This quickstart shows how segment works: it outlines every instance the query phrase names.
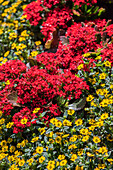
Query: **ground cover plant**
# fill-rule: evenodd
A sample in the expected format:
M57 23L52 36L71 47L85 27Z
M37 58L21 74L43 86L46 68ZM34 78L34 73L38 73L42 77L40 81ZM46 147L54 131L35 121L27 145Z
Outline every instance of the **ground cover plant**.
M58 169L63 170L99 170L103 169L108 170L113 170L113 26L112 21L99 18L104 9L98 7L97 0L39 0L35 1L27 0L16 0L8 1L0 0L0 8L1 12L0 17L0 169L7 170L31 169L50 170Z

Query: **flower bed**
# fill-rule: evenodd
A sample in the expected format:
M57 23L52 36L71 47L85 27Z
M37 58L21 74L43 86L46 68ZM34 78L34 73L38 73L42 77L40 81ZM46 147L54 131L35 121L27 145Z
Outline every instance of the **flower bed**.
M109 169L113 169L113 78L113 25L110 20L100 19L99 18L104 9L97 7L97 0L81 0L77 1L61 0L42 0L35 1L25 0L26 1L16 0L8 1L0 0L0 9L2 13L0 20L0 33L1 37L0 42L0 121L0 169L16 170L23 169L62 170L86 170L90 169L94 170Z

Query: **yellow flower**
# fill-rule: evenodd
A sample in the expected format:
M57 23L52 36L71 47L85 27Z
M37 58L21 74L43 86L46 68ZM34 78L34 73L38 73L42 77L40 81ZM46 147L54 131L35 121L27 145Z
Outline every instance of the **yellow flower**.
M83 135L87 135L89 133L88 129L83 129L83 127L80 131L81 134Z
M78 155L74 154L72 155L70 160L72 161L76 161L74 160L77 159L77 156Z
M7 62L7 58L5 58L2 62L2 64L5 64Z
M83 149L81 149L77 152L78 156L81 156L83 153Z
M82 119L79 119L75 121L76 126L82 125L83 121Z
M54 143L54 140L53 139L49 139L50 144L51 143Z
M36 56L38 53L37 51L32 51L31 54L32 57Z
M103 99L101 103L100 104L101 107L105 107L108 106L109 102L109 100L107 99Z
M69 141L74 142L77 140L77 135L72 135L74 136L70 137Z
M24 37L19 37L19 41L22 42L20 41L25 41L27 39Z
M94 131L95 127L96 126L91 125L93 126L88 127L88 128L90 131Z
M55 123L55 126L59 128L62 126L62 123L59 121Z
M39 133L40 131L41 135L45 133L46 129L45 131L45 127L43 128L39 128Z
M8 80L4 83L7 85L11 84L10 83L10 81Z
M94 136L93 138L93 142L96 143L100 143L101 141L99 137L98 136Z
M19 167L18 169L17 165L14 164L10 166L12 167L9 168L9 170L19 170Z
M25 139L21 142L21 146L24 147L25 147L25 146L28 142L27 138L25 141Z
M23 166L25 164L25 160L24 159L20 159L22 160L19 160L19 166Z
M110 158L106 160L112 164L113 160L112 158L111 158Z
M6 128L11 128L14 124L14 122L9 122L8 124L7 122Z
M51 123L54 125L59 121L55 118L53 118L50 120L50 124Z
M21 36L24 37L30 36L29 35L28 33L27 35L27 30L23 30L25 31L21 32Z
M59 154L58 159L61 160L65 159L65 155L63 154L64 155L60 155Z
M21 121L21 124L26 124L27 122L27 120L24 116L24 119L21 119L20 123Z
M39 163L42 163L45 159L44 155L43 157L42 155L39 159Z
M88 102L93 100L95 98L91 95L88 95L88 97L86 99Z
M113 89L113 85L110 85L110 89Z
M6 140L2 140L0 144L2 147L7 145L7 144Z
M106 74L105 73L101 73L99 76L100 79L105 79L106 78Z
M101 119L103 119L103 120L108 118L108 113L105 113L101 115Z
M103 146L104 147L100 147L98 151L98 152L103 154L108 152L108 149L107 148Z
M61 142L61 138L62 137L58 136L55 138L55 142L60 144Z
M84 57L88 57L92 54L88 53L83 54Z
M8 156L8 160L11 162L12 162L16 159L15 158L12 154L11 156Z
M79 70L83 68L84 66L84 64L80 64L77 68Z
M72 109L71 109L67 111L68 115L72 115L76 112Z
M9 36L9 38L10 40L14 38L17 38L17 34L13 32L14 33L10 33Z
M101 169L105 169L105 164L98 164L98 168Z
M5 119L3 118L0 119L0 124L4 124L5 123Z
M10 149L10 151L11 153L15 151L16 147L15 149L15 146L11 146Z
M41 44L41 41L36 41L35 43L37 46Z
M83 136L82 141L85 142L89 139L89 135L85 136Z
M23 5L22 7L23 11L25 9L27 5Z
M46 168L49 170L53 170L55 167L55 165L53 164L49 165L48 164Z
M31 166L34 160L32 159L34 158L31 158L27 160L27 161L29 165L30 166Z
M1 117L3 112L0 110L0 117Z
M35 137L33 138L32 138L31 142L33 143L37 141L38 141L39 137Z
M95 155L93 154L92 154L89 152L85 153L88 155L86 156L92 157Z
M7 57L9 55L10 51L7 51L4 55L4 57Z
M101 56L98 56L94 59L97 60L101 59Z
M0 61L3 61L3 57L0 57Z
M79 166L77 165L75 169L76 170L83 170L83 166Z
M38 146L36 149L36 152L40 154L43 152L43 147Z
M96 121L94 119L90 119L88 120L89 124L92 124Z
M111 62L107 61L105 61L104 64L106 67L111 67Z
M33 113L37 113L40 109L41 108L35 108L33 111Z
M65 159L60 162L60 166L65 166L67 164L67 160Z
M95 125L98 127L104 126L103 125L104 122L101 120L98 120L98 121Z
M7 143L11 143L13 140L13 139L9 137L7 140Z
M56 163L56 167L59 166L60 163L57 161Z
M9 4L9 1L6 1L2 3L2 6L5 6Z
M106 138L108 141L112 142L113 140L113 139L109 133Z
M7 145L2 147L2 152L7 152L8 150L8 146Z
M63 125L66 126L72 126L72 122L68 121L70 120L65 119L63 122Z
M1 3L5 0L0 0L0 4Z
M17 143L17 148L20 148L21 147L21 143Z
M0 31L0 35L3 34L3 30L1 28Z
M73 144L69 146L68 149L76 149L78 147L74 144Z
M53 160L52 162L51 159L48 163L48 165L55 165L55 161Z

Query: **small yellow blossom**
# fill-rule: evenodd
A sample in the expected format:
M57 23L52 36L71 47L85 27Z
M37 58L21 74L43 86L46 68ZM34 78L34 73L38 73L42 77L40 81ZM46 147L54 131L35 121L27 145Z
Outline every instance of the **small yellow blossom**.
M32 159L34 158L31 158L27 160L27 161L29 165L30 166L31 166L34 160Z
M99 76L100 79L105 79L106 77L106 73L101 73Z
M61 142L61 138L62 137L58 136L55 138L55 142L60 144Z
M84 68L84 64L80 64L77 68L79 70L83 68Z
M19 162L19 166L23 166L25 164L25 160L23 159L22 158Z
M36 153L37 153L41 154L43 151L43 147L38 146L36 149Z
M83 124L83 120L81 119L77 119L75 122L76 126L79 126Z
M60 162L60 166L65 166L67 164L67 160L65 159Z
M104 65L107 67L111 67L111 62L107 61L104 61Z
M21 121L21 124L26 124L28 119L27 120L24 116L24 119L21 119L20 123Z
M0 110L0 117L1 117L3 112Z
M35 43L37 46L41 44L41 41L36 41Z
M98 136L94 136L93 138L93 142L96 143L100 143L101 141L99 137Z
M5 52L4 57L7 57L9 55L10 51L6 51L8 52Z
M82 128L80 131L81 134L83 135L87 135L89 133L88 129L86 129Z
M88 97L86 99L88 102L93 100L95 98L91 95L88 95Z
M71 109L67 111L68 115L72 115L76 112L72 109Z
M78 155L74 154L72 155L70 160L74 162L75 160L76 158L77 160L77 156Z
M35 108L33 111L33 113L37 113L40 109L41 108Z
M101 119L103 120L108 118L108 113L105 113L101 115Z
M65 155L63 154L64 155L60 155L59 154L58 159L61 160L65 159Z

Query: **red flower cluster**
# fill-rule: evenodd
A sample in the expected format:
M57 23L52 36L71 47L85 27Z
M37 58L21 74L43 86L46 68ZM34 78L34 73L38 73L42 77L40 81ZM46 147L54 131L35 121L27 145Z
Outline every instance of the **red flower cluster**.
M20 112L15 113L12 120L14 123L14 128L13 133L16 133L24 131L23 130L23 128L31 126L31 120L37 117L32 113L31 113L30 109L29 109L26 107L22 109L21 108ZM21 123L21 120L25 118L26 120L27 118L27 122L24 124Z
M47 114L43 117L46 121L47 120L54 116L59 116L61 113L61 109L62 103L58 104L59 98L61 98L65 100L73 98L77 99L81 95L83 90L89 89L88 85L81 78L77 77L73 74L67 69L56 69L57 67L53 61L50 60L52 66L52 62L54 66L51 71L50 65L48 68L40 69L39 66L35 66L31 67L27 72L25 64L20 61L16 60L11 61L11 60L4 64L0 67L1 71L2 74L0 78L2 81L9 80L10 80L10 84L5 86L0 92L0 107L5 115L8 115L13 114L13 118L12 120L14 123L14 133L19 133L17 132L22 131L22 128L24 128L31 125L31 120L32 120L38 116L44 111L47 111ZM33 110L38 107L40 108L40 112L38 113L33 113ZM27 120L27 121L26 125L21 123L21 119L24 119L24 116ZM16 113L13 111L17 109L12 109L16 106L18 108ZM9 95L13 95L14 92L14 94L13 98L9 99ZM47 55L52 58L52 53L51 53ZM48 62L46 59L45 64L46 66ZM16 92L17 96L15 96ZM16 75L15 77L13 76Z
M68 27L67 25L68 23L72 18L72 13L71 9L67 8L69 7L64 6L63 8L59 7L61 8L58 7L54 9L47 14L47 20L44 22L43 22L41 31L43 35L44 35L46 39L50 39L52 38L52 34L56 29L57 28L62 28L64 29Z
M43 5L48 8L50 8L60 3L61 2L63 1L61 0L43 0Z
M27 5L27 7L23 10L25 11L24 15L28 15L27 16L26 20L27 18L30 22L30 24L35 26L39 24L39 23L42 19L43 18L41 14L42 14L42 11L44 11L44 8L41 6L42 4L41 0L39 0L35 2L36 1L34 1Z
M15 61L16 60L13 60L9 61L4 64L0 67L0 79L1 83L3 81L11 80L15 79L21 75L21 73L26 72L26 65L19 60Z
M98 3L97 2L97 0L71 0L74 2L74 6L77 5L81 7L82 5L86 4L92 6L92 4Z

